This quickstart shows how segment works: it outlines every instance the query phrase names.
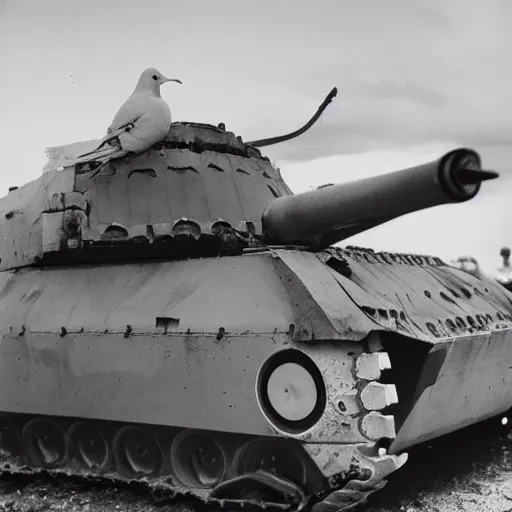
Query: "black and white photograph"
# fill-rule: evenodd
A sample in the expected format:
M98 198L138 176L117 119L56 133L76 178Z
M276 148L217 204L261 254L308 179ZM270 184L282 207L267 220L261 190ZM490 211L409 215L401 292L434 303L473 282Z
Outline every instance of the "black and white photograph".
M0 0L0 512L512 512L512 0Z

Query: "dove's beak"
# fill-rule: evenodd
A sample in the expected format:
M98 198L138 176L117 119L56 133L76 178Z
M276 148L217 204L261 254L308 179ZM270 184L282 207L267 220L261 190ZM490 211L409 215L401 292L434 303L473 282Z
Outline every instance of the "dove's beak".
M182 83L179 79L175 79L165 78L162 80L163 83L168 82L176 82L182 84Z

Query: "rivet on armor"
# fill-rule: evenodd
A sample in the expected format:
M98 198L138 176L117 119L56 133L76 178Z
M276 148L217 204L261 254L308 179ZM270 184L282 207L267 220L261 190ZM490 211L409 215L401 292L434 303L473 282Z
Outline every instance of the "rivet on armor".
M371 354L363 353L356 361L356 374L357 378L369 380L379 380L382 371L387 370L391 368L391 364L389 356L386 352L376 352Z
M396 437L395 425L393 416L389 415L385 415L375 412L370 412L362 418L361 427L362 434L370 440L378 440L383 438L392 439Z
M398 397L395 385L391 384L383 384L376 382L371 382L363 388L360 396L362 403L367 410L381 410L393 404L398 403Z

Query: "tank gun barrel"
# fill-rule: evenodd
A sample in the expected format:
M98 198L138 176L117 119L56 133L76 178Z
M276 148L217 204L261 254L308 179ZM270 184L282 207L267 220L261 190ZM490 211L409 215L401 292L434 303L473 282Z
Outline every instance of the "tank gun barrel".
M439 205L467 201L478 193L482 181L497 178L497 172L482 170L480 156L475 151L468 149L457 149L446 154L436 161L403 170L343 184L331 185L312 191L276 199L265 210L262 220L266 242L270 244L285 244L312 245L320 249L406 214Z

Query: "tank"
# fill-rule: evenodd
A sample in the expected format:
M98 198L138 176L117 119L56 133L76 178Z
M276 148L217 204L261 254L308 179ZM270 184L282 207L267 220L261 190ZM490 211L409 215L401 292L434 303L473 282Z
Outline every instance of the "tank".
M512 403L512 295L497 282L462 271L433 256L390 253L333 244L395 218L425 208L470 200L479 193L481 181L497 176L481 169L479 154L470 149L457 149L428 164L350 183L333 185L294 195L270 161L258 149L225 129L202 124L174 123L166 139L141 155L120 160L96 176L89 165L47 171L37 179L10 192L0 200L1 259L0 264L0 452L3 470L45 472L141 482L154 489L228 509L342 511L357 505L384 485L387 476L407 462L407 448L507 411Z

